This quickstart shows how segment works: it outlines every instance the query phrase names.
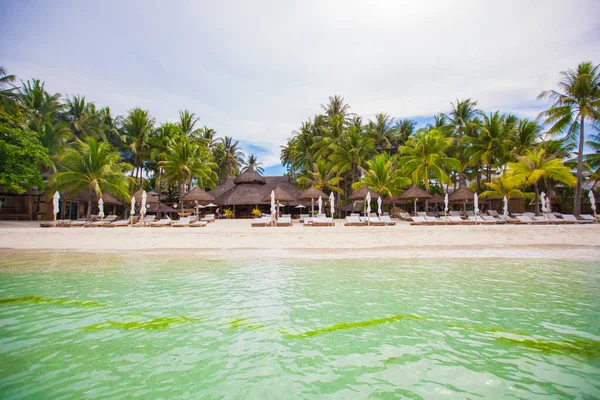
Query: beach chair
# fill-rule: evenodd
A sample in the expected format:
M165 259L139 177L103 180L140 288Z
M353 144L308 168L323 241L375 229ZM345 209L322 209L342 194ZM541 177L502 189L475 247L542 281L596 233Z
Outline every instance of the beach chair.
M171 226L174 227L189 227L189 226L191 222L191 218L189 217L182 217L177 221L172 223Z
M580 217L581 220L588 221L595 221L595 219L593 215L587 214L581 214Z
M389 215L383 215L380 219L384 224L388 226L392 226L396 225L396 221L392 221Z
M430 216L426 216L424 217L427 222L433 225L441 225L445 224L445 221L436 217Z
M399 218L400 219L406 221L412 221L412 218L410 214L405 212L401 212L398 214Z
M95 221L85 225L85 227L101 227L110 225L113 222L117 220L117 216L115 215L108 215L106 218Z
M334 226L335 224L333 220L333 218L326 218L328 217L318 218L319 217L312 219L312 223L311 226L319 227L330 226ZM320 214L323 215L325 214Z
M516 221L512 223L519 224L526 224L531 225L535 224L539 225L545 223L545 221L539 221L533 220L530 216L526 215L519 215L515 217L517 221Z
M453 225L474 225L475 223L474 221L470 220L464 220L459 216L454 216L450 215L448 218L450 224Z
M216 221L215 219L215 215L213 214L207 214L200 220L205 221L210 223L214 223Z
M592 219L591 221L587 220L581 220L577 219L574 215L570 214L562 214L562 217L567 223L572 224L590 224L595 222Z
M205 227L209 224L208 223L207 221L197 220L194 222L192 222L188 225L191 227Z
M292 225L292 220L290 215L282 215L276 222L276 226L279 227L291 227Z
M359 216L352 216L352 215L346 217L346 221L344 224L344 226L366 226L366 222L365 221L361 221Z
M472 221L476 224L488 225L492 225L496 224L496 221L492 219L493 220L487 220L483 218L484 217L480 215L474 216L476 215L468 217L469 222L470 221Z
M374 226L385 226L385 223L379 219L376 215L377 214L372 214L367 217L367 225Z
M131 220L130 218L128 219L124 219L116 221L109 225L109 227L121 227L128 226L131 224ZM134 218L134 223L138 222L137 221L137 218Z
M499 215L498 211L494 210L488 210L487 212L489 216L496 217L500 218L500 213Z
M429 215L425 212L417 212L417 216L422 217L426 217Z
M458 211L449 211L449 215L453 217L457 217L461 218L462 217L460 212Z
M304 223L305 219L309 218L309 214L300 214L300 217L299 222Z
M256 218L251 222L251 227L265 227L272 226L272 222L270 216L266 217L262 217Z
M466 210L465 215L467 218L473 216L475 216L475 213L472 211L467 211Z
M412 221L410 224L411 225L419 226L428 225L434 225L434 223L426 220L425 217L419 216L414 216L416 217L411 217Z
M166 218L163 218L157 221L150 222L150 227L162 227L169 226L171 225L173 221L167 216Z
M504 224L507 222L499 218L489 215L482 215L480 216L484 221L488 222L492 222L495 224Z

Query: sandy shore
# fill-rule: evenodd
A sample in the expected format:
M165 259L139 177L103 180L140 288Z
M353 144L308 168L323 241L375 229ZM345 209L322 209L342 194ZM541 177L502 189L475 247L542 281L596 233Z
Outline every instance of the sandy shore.
M0 252L7 254L19 250L41 250L133 252L157 250L163 253L198 255L213 258L235 258L258 257L327 259L332 258L435 258L458 257L552 258L567 258L600 260L600 225L578 225L521 226L509 225L485 226L412 226L400 221L396 226L382 227L345 227L343 220L336 221L336 227L305 227L296 222L292 228L250 228L250 220L220 220L203 228L42 228L36 222L0 222Z

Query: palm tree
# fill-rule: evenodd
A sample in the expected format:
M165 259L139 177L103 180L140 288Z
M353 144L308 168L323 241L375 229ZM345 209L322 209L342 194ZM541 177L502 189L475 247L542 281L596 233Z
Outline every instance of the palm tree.
M395 122L396 128L396 137L392 141L392 145L391 147L397 151L398 148L403 145L408 141L410 137L414 135L416 129L417 123L415 120L409 119L400 119Z
M450 182L448 171L459 171L461 166L457 159L447 156L446 152L452 144L452 138L446 137L440 132L436 130L426 131L424 130L419 132L414 136L403 146L398 150L401 155L398 161L400 166L406 171L406 174L411 176L414 184L418 185L423 183L428 193L430 189L430 179L435 179L441 184Z
M394 163L394 159L386 152L378 155L373 159L367 162L367 167L362 170L364 174L360 181L351 186L355 190L362 188L360 187L366 186L370 189L375 191L385 197L392 196L397 193L401 187L410 185L411 180L401 174L401 172Z
M550 90L541 92L537 99L550 99L553 103L550 108L540 113L539 117L544 119L543 124L553 124L549 131L550 134L566 133L566 140L578 142L577 165L577 179L574 206L574 215L579 216L581 208L584 139L585 141L584 129L586 121L600 121L600 65L595 66L590 62L583 62L575 69L560 72L561 78L558 84L559 90Z
M50 94L45 89L45 83L35 79L31 81L22 82L22 87L19 96L19 100L25 110L27 117L29 126L33 131L40 132L42 125L46 123L46 117L50 115L52 123L57 122L58 113L65 107L60 102L60 94Z
M300 177L298 181L302 185L307 186L313 186L318 189L323 189L340 193L342 193L342 189L338 186L342 179L337 173L336 169L332 167L330 163L323 159L314 162L312 170L306 171L306 175Z
M367 133L375 142L376 148L378 152L382 152L385 149L390 149L397 132L397 126L393 125L394 121L388 114L382 113L377 113L374 121L370 121L367 125Z
M597 124L592 127L599 133L591 136L590 140L586 142L586 145L590 147L594 152L585 155L585 162L588 167L593 174L589 178L594 180L594 187L600 179L600 124Z
M75 137L82 140L88 136L92 136L98 138L104 135L103 134L99 117L95 112L95 108L93 103L86 102L85 96L73 96L67 99L66 108L64 115L66 118Z
M164 170L163 179L170 183L178 184L179 188L179 199L185 194L185 187L190 188L193 176L197 178L198 186L203 187L213 187L217 177L213 170L217 167L212 161L212 157L208 148L204 145L190 141L187 136L181 136L168 145L164 158L159 164Z
M542 126L535 121L529 121L528 119L524 119L519 122L514 140L514 146L511 155L515 160L517 155L524 154L526 150L533 148L540 138L540 135L542 131Z
M55 191L67 191L74 195L81 193L87 193L88 199L87 219L90 220L92 201L95 195L100 197L104 193L109 193L124 199L129 199L129 179L122 173L132 167L128 164L120 162L120 157L118 153L113 151L109 144L98 141L94 138L88 138L87 142L76 141L72 147L68 148L59 163L59 171L50 178L51 194Z
M265 174L264 173L263 163L258 161L255 155L251 153L248 157L248 159L244 162L244 166L243 171L245 171L250 168L252 168L261 174Z
M226 137L220 139L220 141L217 145L215 152L215 157L218 168L218 176L221 181L227 178L227 177L236 175L244 161L244 155L239 146L238 141L234 141L231 137L224 136Z
M131 111L123 123L123 127L126 137L126 141L133 155L133 162L134 170L132 174L137 180L139 174L139 183L141 187L143 177L142 170L143 163L149 152L149 139L154 129L155 118L150 117L148 111L140 108L136 108Z
M14 100L16 88L13 84L15 80L15 75L8 75L5 70L3 66L0 66L0 105L5 104L9 101Z
M347 117L350 109L349 105L345 103L343 97L339 95L332 96L329 97L329 103L326 105L321 105L321 107L325 112L328 117L335 115L341 115L345 118Z
M485 182L485 185L490 188L479 195L482 198L493 197L502 198L506 197L509 201L512 198L521 198L530 199L534 197L534 195L528 192L524 192L520 189L520 185L514 185L516 184L504 175L499 178L495 179L491 182Z
M553 156L548 156L545 149L531 149L524 155L518 157L518 162L508 162L508 173L507 178L510 183L516 186L520 186L526 184L533 184L535 191L535 209L536 215L539 215L539 187L538 183L542 178L551 179L572 186L576 185L577 179L574 177L569 168L564 165L560 159Z
M179 126L181 130L181 133L189 137L203 138L203 133L202 128L195 128L196 124L198 123L199 119L195 114L186 109L179 112Z

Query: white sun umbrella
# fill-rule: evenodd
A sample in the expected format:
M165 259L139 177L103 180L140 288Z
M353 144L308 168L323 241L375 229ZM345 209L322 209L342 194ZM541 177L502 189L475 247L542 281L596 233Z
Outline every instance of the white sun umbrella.
M271 203L270 212L271 210L271 221L275 221L276 219L276 214L277 210L275 202L275 195L274 190L272 190L270 195Z
M54 222L54 226L56 226L57 219L57 215L59 211L59 203L60 195L58 191L57 190L53 196L53 206Z
M104 203L102 198L101 196L98 202L98 206L99 212L98 210L98 215L101 219L101 223L103 223L103 219L105 215L104 212Z
M588 194L589 196L591 207L594 213L594 217L596 223L597 221L596 204L595 197L591 189Z
M447 191L444 197L444 204L445 218L447 221L447 214L449 209L448 207L449 201L448 194Z
M365 198L366 208L366 213L368 224L369 225L370 225L370 221L371 205L370 206L371 201L371 197L370 192L367 192L367 194Z
M548 210L547 211L546 200L546 196L544 192L541 192L540 197L541 206L542 210L542 213L546 214Z
M323 201L320 195L317 202L318 206L318 214L321 214L322 212L322 207Z
M335 209L335 203L334 194L335 193L331 192L329 198L330 205L330 209L332 220L334 215Z
M307 207L301 204L300 204L296 206L295 207L295 208L300 209L306 208Z
M131 207L130 212L131 226L133 223L133 219L135 212L135 196L132 196L131 199Z
M505 219L508 215L508 200L506 196L504 196L503 199L504 204L503 215Z
M382 215L382 200L381 196L379 196L377 201L378 207L378 214L380 218Z
M145 190L143 190L142 195L140 210L140 223L143 227L143 220L144 216L146 213L146 208L147 194Z
M474 193L474 206L473 211L475 215L475 220L477 224L477 217L479 212L478 203L478 197L477 193Z

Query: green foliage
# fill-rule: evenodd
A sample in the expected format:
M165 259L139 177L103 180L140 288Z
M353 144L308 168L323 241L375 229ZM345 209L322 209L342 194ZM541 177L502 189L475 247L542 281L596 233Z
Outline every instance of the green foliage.
M373 160L367 162L367 168L363 169L363 176L360 181L352 185L352 188L356 190L366 186L385 197L395 195L400 191L401 187L410 185L411 181L410 179L402 175L400 170L396 166L392 157L387 152L376 156Z
M44 188L44 183L40 168L49 165L50 161L47 150L40 141L38 135L27 127L20 112L15 112L8 114L0 105L0 188L21 194L33 187Z

